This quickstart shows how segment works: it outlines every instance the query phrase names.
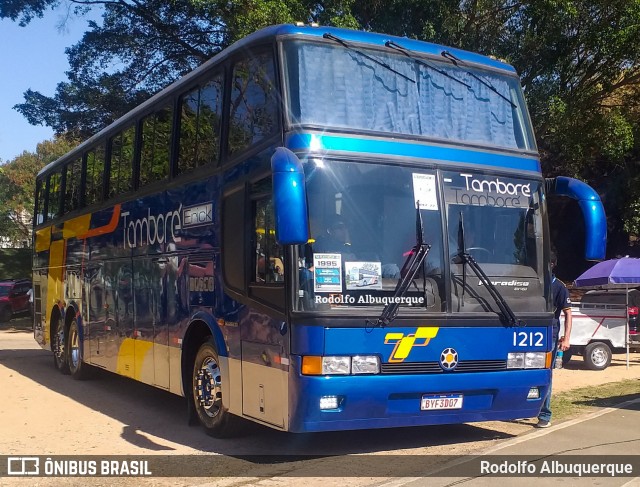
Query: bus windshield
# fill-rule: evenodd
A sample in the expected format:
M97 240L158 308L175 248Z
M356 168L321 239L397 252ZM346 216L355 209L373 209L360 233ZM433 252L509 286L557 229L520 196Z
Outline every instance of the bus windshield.
M474 257L515 312L533 312L546 308L543 292L544 271L541 264L543 230L540 182L465 172L439 171L427 168L311 159L305 163L312 239L298 248L299 271L297 311L338 311L356 307L382 307L392 299L399 299L400 313L418 309L422 312L497 312L495 304L479 279L457 259L459 220L464 219L466 251ZM394 296L404 262L410 257L417 243L416 224L418 206L425 244L431 245L427 257L404 296Z
M518 78L499 72L482 70L429 59L421 60L412 59L394 50L350 49L340 44L291 41L285 46L290 124L325 128L350 129L408 135L515 149L535 150L535 145Z

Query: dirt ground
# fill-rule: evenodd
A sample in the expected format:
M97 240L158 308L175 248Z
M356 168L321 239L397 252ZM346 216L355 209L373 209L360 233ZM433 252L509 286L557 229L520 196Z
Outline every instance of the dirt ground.
M627 359L626 354L614 354L610 366L604 370L600 371L595 371L587 369L583 363L582 357L578 356L574 356L567 366L561 369L554 370L553 379L553 391L560 392L585 387L620 381L627 379L640 379L640 353L629 353L629 366L627 369Z
M368 431L344 432L296 436L256 426L243 438L218 441L207 436L198 428L191 428L186 425L183 398L110 374L102 374L93 381L75 381L54 371L52 355L38 347L28 326L14 321L0 326L0 453L14 455L185 455L215 455L233 476L233 459L243 455L266 454L329 455L318 461L318 469L345 468L334 455L406 455L408 463L417 454L424 460L433 455L458 455L471 454L491 448L503 441L532 431L535 420L527 420ZM615 355L612 364L605 371L591 371L584 368L581 357L575 357L565 368L554 371L554 388L556 392L630 379L640 379L640 353L633 353L627 368L625 355ZM210 483L185 478L179 485L243 485L238 476ZM344 485L340 478L333 477L318 483L307 481L308 487ZM174 481L133 482L130 478L131 483L118 481L117 485L175 485ZM276 465L265 466L253 465L247 475L259 468L276 469L284 467ZM56 485L55 479L39 479L38 485ZM113 481L101 483L92 478L90 485L113 485ZM367 479L363 478L348 485L368 485ZM17 480L10 485L28 485ZM74 485L85 485L78 479ZM9 485L1 479L0 485Z

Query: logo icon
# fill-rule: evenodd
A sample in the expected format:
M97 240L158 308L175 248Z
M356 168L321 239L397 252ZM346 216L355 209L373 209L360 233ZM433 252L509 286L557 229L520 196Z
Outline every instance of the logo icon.
M7 457L7 474L11 476L39 475L40 472L39 467L39 457Z
M437 335L439 327L418 327L415 332L406 336L402 333L396 332L391 332L386 334L384 344L395 344L394 348L388 360L389 363L396 363L403 362L409 355L414 346L419 347L427 346L430 340Z
M452 348L445 348L441 354L440 359L440 365L443 370L448 371L454 370L458 364L458 354L456 350Z

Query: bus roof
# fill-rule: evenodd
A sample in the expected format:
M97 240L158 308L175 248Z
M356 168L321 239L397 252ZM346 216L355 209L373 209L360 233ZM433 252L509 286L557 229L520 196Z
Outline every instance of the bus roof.
M360 45L367 44L376 47L385 47L386 42L392 40L404 48L420 54L441 57L445 50L464 63L468 63L483 67L505 71L509 74L516 75L515 69L510 65L487 56L459 49L417 40L378 33L332 27L280 24L267 27L259 30L234 43L189 73L169 85L132 110L125 114L60 158L48 164L38 173L39 177L50 171L62 161L77 158L95 142L110 132L114 132L121 126L131 119L135 118L166 95L180 89L181 85L187 85L210 67L250 45L271 39L291 36L296 37L322 38L325 33L331 34L345 41Z

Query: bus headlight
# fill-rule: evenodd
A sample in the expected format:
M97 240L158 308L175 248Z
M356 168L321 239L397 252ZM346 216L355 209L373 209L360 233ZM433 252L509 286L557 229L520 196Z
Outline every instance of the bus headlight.
M546 353L542 352L526 352L525 355L525 369L540 369L545 368Z
M544 352L515 352L513 353L508 353L507 362L507 369L541 369L546 367L546 360L547 354Z
M372 355L357 355L355 356L303 356L301 371L303 375L345 375L380 374L380 361L378 356Z
M380 369L379 360L378 356L353 356L352 359L352 374L378 374Z
M349 375L351 371L351 362L350 357L346 356L326 356L322 358L322 375Z

